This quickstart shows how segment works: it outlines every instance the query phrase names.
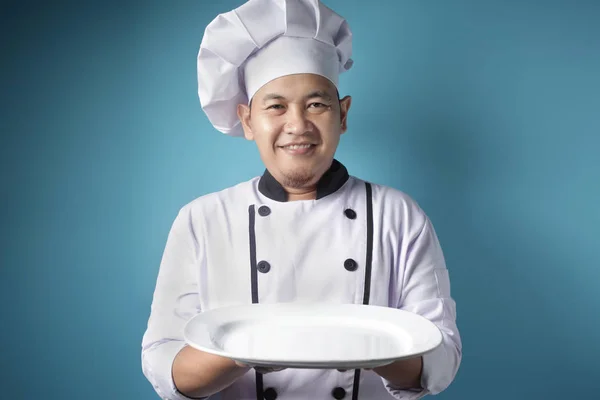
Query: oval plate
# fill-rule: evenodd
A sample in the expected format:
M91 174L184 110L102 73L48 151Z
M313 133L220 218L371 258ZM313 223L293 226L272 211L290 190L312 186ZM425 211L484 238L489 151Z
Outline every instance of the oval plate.
M398 360L420 356L433 350L442 343L442 334L435 324L420 315L388 307L354 304L308 303L277 303L273 304L252 304L219 308L200 313L188 321L184 330L184 338L189 345L199 350L232 359L252 366L296 368L339 369L372 368L388 364Z

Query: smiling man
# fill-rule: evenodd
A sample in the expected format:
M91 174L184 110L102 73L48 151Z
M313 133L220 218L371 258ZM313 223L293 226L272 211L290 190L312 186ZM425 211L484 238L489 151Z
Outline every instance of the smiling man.
M263 175L224 190L197 198L181 208L172 226L162 258L148 324L142 343L142 364L144 373L162 399L219 398L223 400L278 399L416 399L445 390L455 378L462 358L462 345L456 322L456 307L450 293L450 280L444 257L431 221L413 199L401 191L353 177L335 157L341 135L347 131L351 97L339 98L338 76L351 68L351 32L347 21L317 0L251 0L231 12L219 15L207 26L198 56L198 78L200 102L213 126L221 133L254 141L266 169ZM443 340L440 346L427 354L370 370L304 369L258 369L191 348L183 341L183 329L189 318L204 311L231 305L301 301L368 304L402 309L426 317L440 329Z
M262 161L275 180L280 183L287 194L289 200L311 199L316 197L316 187L320 179L331 166L341 135L346 131L347 117L351 102L350 96L338 101L337 89L331 81L320 75L303 73L289 75L277 78L263 86L254 96L252 106L238 105L237 111L244 130L245 137L256 142Z

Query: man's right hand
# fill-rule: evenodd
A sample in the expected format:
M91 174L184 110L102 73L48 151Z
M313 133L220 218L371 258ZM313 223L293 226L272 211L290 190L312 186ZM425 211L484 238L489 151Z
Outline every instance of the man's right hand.
M198 350L186 345L177 355L173 363L172 370L173 380L178 391L189 397L207 397L219 392L226 388L249 371L251 367L234 361L230 359Z
M258 372L262 374L267 374L273 372L277 372L286 369L285 367L268 367L254 366L243 363L236 361L235 360L235 364L243 368L252 368L256 370Z

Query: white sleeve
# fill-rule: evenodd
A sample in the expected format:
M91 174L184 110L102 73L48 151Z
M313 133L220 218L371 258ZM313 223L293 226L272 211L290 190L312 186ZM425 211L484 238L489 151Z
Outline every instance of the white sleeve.
M141 357L143 373L161 398L167 400L186 400L190 399L177 390L172 377L172 364L177 354L185 345L183 337L183 330L186 322L200 311L198 295L198 283L200 251L193 227L189 208L184 207L180 210L171 227L161 261L153 297L147 328L143 336Z
M404 275L402 279L402 291L398 308L418 314L433 322L441 331L443 339L442 344L431 352L423 355L423 365L421 381L422 391L399 390L393 387L390 382L382 378L387 389L396 399L408 400L419 399L429 394L434 395L443 391L451 384L457 373L462 357L462 345L460 335L456 323L456 305L451 296L449 275L441 247L433 227L429 219L426 217L420 232L409 242L403 250L402 262L404 269Z

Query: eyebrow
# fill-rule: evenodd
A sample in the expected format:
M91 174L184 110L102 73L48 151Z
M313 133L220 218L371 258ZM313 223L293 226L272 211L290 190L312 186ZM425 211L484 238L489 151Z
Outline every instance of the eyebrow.
M321 98L325 100L330 101L332 100L332 97L327 93L324 91L318 90L311 93L307 96L306 95L306 99Z
M268 93L270 94L266 94L263 98L263 102L265 102L269 100L284 100L285 98L284 96L274 93Z
M305 96L305 100L307 100L317 98L321 98L325 100L330 101L332 100L332 98L329 94L324 91L318 90L316 90ZM275 93L268 93L262 98L263 102L266 102L270 100L285 100L285 97L279 94Z

